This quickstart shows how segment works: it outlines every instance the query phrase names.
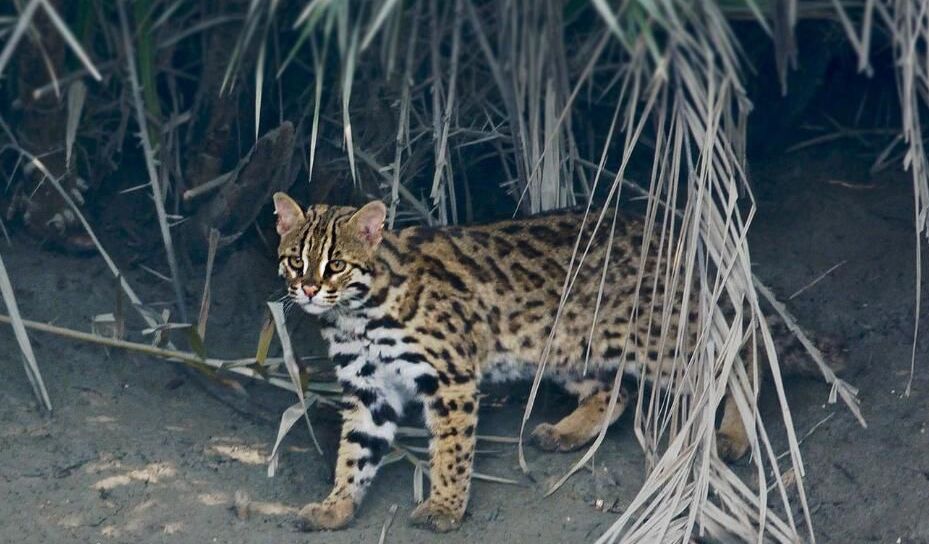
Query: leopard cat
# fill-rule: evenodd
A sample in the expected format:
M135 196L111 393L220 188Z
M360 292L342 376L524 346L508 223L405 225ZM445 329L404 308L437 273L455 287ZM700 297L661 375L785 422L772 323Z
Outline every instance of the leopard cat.
M281 192L273 197L279 236L279 269L293 301L307 313L318 316L344 393L343 423L332 492L321 502L308 504L298 513L303 530L338 529L348 525L394 439L399 419L411 405L421 406L430 435L430 496L411 513L412 522L441 532L459 528L468 503L475 448L480 383L533 378L548 340L584 214L566 211L472 227L413 227L394 232L384 231L386 207L376 200L360 208L314 205L305 210ZM660 343L661 319L629 321L637 289L644 225L640 219L616 216L613 243L609 244L610 228L594 229L588 220L580 239L594 238L561 315L550 348L546 376L580 399L576 409L556 424L540 423L532 433L533 442L543 450L570 451L586 445L598 434L608 411L612 379L625 359L625 371L660 383L674 365L675 341ZM729 461L745 455L749 441L733 400L727 397L717 435L718 452ZM639 304L661 315L665 275L650 273L639 290ZM677 305L668 309L666 338L677 338L680 311ZM608 420L615 423L630 402L630 394L623 388ZM683 319L691 345L697 331L696 312ZM590 336L601 280L604 284L594 337ZM646 254L644 271L656 271L657 250ZM608 251L610 265L602 278Z

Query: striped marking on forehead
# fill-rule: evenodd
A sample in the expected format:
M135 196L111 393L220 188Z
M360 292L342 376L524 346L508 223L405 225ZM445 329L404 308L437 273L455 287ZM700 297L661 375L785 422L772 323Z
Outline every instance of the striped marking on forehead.
M307 268L313 256L317 257L318 265L318 272L321 277L338 244L337 235L338 230L354 213L354 209L350 208L323 206L317 206L309 209L307 213L306 230L302 235L302 254L304 262L304 273L308 272Z

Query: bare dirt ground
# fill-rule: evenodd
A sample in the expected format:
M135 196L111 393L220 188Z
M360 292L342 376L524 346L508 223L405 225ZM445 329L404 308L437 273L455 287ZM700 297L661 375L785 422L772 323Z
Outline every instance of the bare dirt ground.
M35 406L11 332L0 332L0 456L0 542L321 542L325 543L376 542L393 504L399 508L386 542L437 542L439 537L410 527L405 520L412 509L412 467L401 462L382 471L352 527L339 533L301 534L292 527L294 509L328 492L338 425L334 413L318 409L313 419L326 455L318 456L305 429L298 426L287 440L278 477L266 479L265 459L274 441L278 414L294 401L290 393L247 383L248 401L222 403L166 362L35 333L32 337L56 412L48 417ZM760 208L752 241L756 270L784 299L839 262L845 264L787 303L807 329L841 339L850 352L845 378L861 388L862 411L870 426L863 430L844 406L827 404L828 387L810 380L787 381L798 434L815 429L801 444L807 472L806 486L819 542L929 542L929 368L925 363L929 337L925 333L917 348L917 370L911 397L903 397L909 371L915 276L911 185L907 176L896 172L869 178L866 163L839 147L818 148L755 165L752 173ZM595 508L599 500L622 511L643 481L643 461L627 417L610 431L592 472L581 472L553 497L543 498L544 489L573 463L577 455L542 454L527 448L534 481L521 475L513 446L486 444L493 452L477 457L478 471L520 481L518 486L476 481L467 519L460 532L441 537L443 542L589 542L602 533L618 516ZM18 235L2 250L25 317L88 331L93 315L114 311L115 283L98 258L80 259L39 251L32 240ZM279 294L274 261L256 246L240 250L217 265L207 343L213 356L241 357L254 353L265 301ZM482 409L481 434L516 435L527 386L512 387L500 406ZM148 303L170 298L167 285L136 269L129 277ZM290 321L301 355L322 351L307 317ZM571 408L565 397L548 390L534 419L551 421ZM241 520L231 509L237 493L247 495L250 515ZM777 421L776 401L771 393L764 397L765 414ZM121 245L120 233L110 232L104 242L112 248ZM190 279L192 300L198 296L203 276ZM855 190L833 181L862 185Z

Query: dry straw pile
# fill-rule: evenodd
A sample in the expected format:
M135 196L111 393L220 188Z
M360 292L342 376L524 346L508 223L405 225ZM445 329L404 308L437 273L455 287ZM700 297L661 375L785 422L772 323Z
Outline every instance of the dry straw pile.
M98 175L125 144L140 144L163 254L177 298L176 321L187 322L179 253L177 222L199 214L210 199L250 166L221 167L223 155L238 158L270 129L289 119L284 140L299 150L273 182L318 196L352 192L378 196L390 204L390 224L466 222L490 209L529 213L595 201L604 208L645 196L650 236L643 243L661 248L659 270L672 288L636 310L638 319L653 319L672 329L662 299L696 285L704 326L691 358L679 357L672 394L639 394L634 428L648 461L648 479L631 507L599 538L604 542L688 541L693 534L735 535L746 540L789 542L814 537L803 487L804 471L769 331L759 304L771 294L753 277L746 235L756 209L745 172L746 121L752 107L746 94L746 60L732 27L734 20L751 21L770 37L784 91L791 64L796 61L795 26L804 16L831 20L843 28L866 73L876 43L892 45L903 130L893 144L913 176L918 240L927 230L929 175L920 117L929 99L929 4L921 0L706 0L415 0L372 2L341 0L162 0L62 2L51 0L17 0L0 23L0 70L10 81L18 49L34 48L48 83L28 89L29 97L53 99L63 113L56 150L67 157L57 170L4 121L0 138L4 159L14 155L15 170L3 170L9 184L26 166L55 192L65 214L92 241L153 334L179 327L168 317L147 311L96 237L68 180ZM266 380L297 392L300 401L283 415L282 434L333 390L324 384L306 384L290 350L280 305L272 304L273 319L262 333L258 356L230 362L206 357L203 338L209 300L207 283L197 326L188 327L193 352L109 339L114 345ZM756 481L748 486L715 454L714 418L727 386L733 389L751 437ZM101 337L22 321L0 260L0 286L37 395L51 408L26 332L27 326L101 342ZM772 362L782 421L762 421L756 407L758 366L739 363L740 347L746 343ZM254 221L243 225L209 224L208 261ZM786 426L790 462L781 464L768 437L773 425ZM834 392L857 414L855 390L821 367ZM266 357L275 325L284 349L283 359ZM422 490L422 465L408 448L391 458L413 460ZM586 240L579 239L572 270L585 257ZM603 433L573 469L587 463L603 438ZM719 309L723 302L737 311L725 317ZM564 296L569 297L574 276L567 275ZM640 290L653 290L640 271ZM592 210L587 220L601 223Z

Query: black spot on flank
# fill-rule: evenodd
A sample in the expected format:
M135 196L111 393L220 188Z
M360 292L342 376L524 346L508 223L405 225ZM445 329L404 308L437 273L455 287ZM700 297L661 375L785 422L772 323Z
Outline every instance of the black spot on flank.
M438 373L438 378L442 383L444 385L450 385L451 382L448 376L449 375L444 372L440 371Z
M477 262L463 251L454 243L449 244L458 262L462 265L476 278L481 282L486 283L490 281L490 276L484 268L480 266Z
M389 292L389 288L385 287L378 291L372 292L367 300L365 301L364 306L367 308L372 308L381 306L386 300Z
M427 272L434 276L437 280L446 282L454 289L460 292L465 293L469 292L467 285L458 275L446 269L445 265L439 259L425 254L421 259L428 265Z
M454 312L463 319L467 319L466 311L460 301L454 299L451 304L452 311Z
M488 255L485 258L485 262L489 267L495 278L495 283L506 291L512 290L512 286L507 275L504 272L497 264L495 260L492 256Z
M381 337L383 338L379 338L376 342L377 345L386 346L392 346L396 345L396 341L394 338L386 337Z
M358 370L357 375L360 377L366 377L371 375L376 371L376 366L370 363L366 363Z
M545 270L549 275L556 276L562 276L565 274L565 270L563 266L554 259L550 257L542 260L542 265Z
M441 331L433 329L429 329L425 327L417 327L416 330L417 333L425 336L430 336L438 340L443 340L446 338L445 334ZM411 340L415 343L415 338Z
M475 407L473 402L469 401L468 401L463 404L462 408L464 412L469 414L473 412Z
M398 254L398 249L394 242L392 241L390 237L383 237L381 243L381 249L385 250L390 253L394 254Z
M370 435L366 433L354 430L347 433L346 440L355 443L371 452L369 458L374 465L378 465L384 456L389 450L389 444L387 440L383 438Z
M468 437L469 437L473 436L475 429L474 425L469 425L464 431L464 435Z
M406 352L397 356L395 360L400 360L409 363L414 364L423 363L427 363L428 359L423 355L419 353L413 352Z
M454 400L450 400L447 404L449 410L454 411L458 410L458 405L456 401Z
M517 250L524 256L530 259L536 259L543 256L545 254L543 252L538 250L527 241L523 240L519 240L516 245Z
M611 346L606 349L603 354L603 357L607 359L611 359L619 357L622 353L622 348L618 346Z
M380 318L371 320L366 324L366 330L387 329L399 329L403 328L403 324L388 315Z
M501 254L507 255L513 252L514 246L508 241L498 236L492 238L495 245L498 249Z
M375 425L380 426L388 422L396 422L399 418L399 416L395 410L387 403L381 403L371 411L372 419Z
M401 274L395 273L391 273L389 282L391 287L398 287L407 281L407 276ZM385 291L385 299L386 297L386 289Z
M513 223L500 228L499 230L504 233L512 235L519 233L523 231L523 226L517 223Z
M529 227L528 231L529 235L535 238L551 241L556 239L560 236L558 232L550 227L543 225L534 225Z
M458 475L462 475L465 473L466 469L464 466L460 465L456 467L456 472Z
M457 384L463 384L471 382L474 378L472 374L468 373L466 374L461 374L454 376L454 382Z
M524 276L536 288L541 288L545 282L544 278L535 272L527 269L518 262L516 262L511 265L511 270L515 273Z
M420 394L433 395L438 389L438 380L435 376L424 374L415 378L417 390Z
M490 236L487 232L471 230L469 233L473 241L482 246L486 246L490 240Z
M408 239L412 245L420 245L434 240L438 234L438 230L433 228L427 228L421 227L419 228L411 229L412 231Z
M445 404L441 398L437 398L430 405L431 409L435 411L440 417L445 417L449 415L449 407L445 405Z

